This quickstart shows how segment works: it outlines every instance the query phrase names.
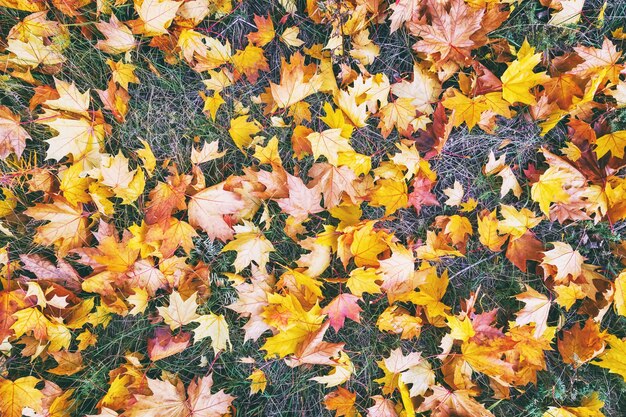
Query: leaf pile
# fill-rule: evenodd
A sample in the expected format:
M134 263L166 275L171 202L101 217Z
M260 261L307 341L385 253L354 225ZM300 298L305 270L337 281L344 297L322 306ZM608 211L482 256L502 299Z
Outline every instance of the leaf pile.
M527 41L517 45L499 33L521 2L503 0L279 1L268 15L240 15L247 3L224 0L0 1L17 19L3 32L0 55L2 82L28 92L28 106L0 106L1 222L0 340L1 344L0 413L1 417L82 415L144 417L253 415L238 406L239 398L262 393L274 384L267 371L278 362L314 371L311 381L328 389L322 405L335 416L492 416L493 405L518 399L548 370L548 360L573 368L601 367L626 379L626 341L619 316L626 316L626 272L617 269L626 253L626 244L615 239L607 264L593 265L586 240L545 232L554 227L578 231L602 227L618 231L626 216L625 133L612 120L626 104L623 29L617 29L599 45L578 44L555 53L541 52ZM187 155L165 155L148 140L124 141L119 132L141 98L136 89L166 66L186 66L202 81L205 121L218 129L216 135L196 138ZM496 135L509 118L534 126L539 137L535 162L516 163L518 141L503 137L481 164L484 180L497 184L494 196L476 192L474 184L438 176L436 166L451 158L465 158L447 150L459 131ZM118 352L104 389L87 404L70 377L103 366L93 359L112 321L144 320L152 330L136 349ZM464 274L448 272L450 264L476 254L527 276L508 300L494 298L479 287L450 291ZM342 337L347 328L369 323L394 343L377 348L375 382L361 380L360 345ZM261 354L239 358L250 374L231 389L213 371L222 354L249 344ZM105 57L97 73L104 81L88 86L77 76L69 50L78 42ZM597 392L589 392L575 404L549 403L543 416L603 416L603 401ZM583 14L583 0L540 0L553 27L576 25ZM385 37L402 36L411 41L402 58L412 63L408 74L386 68ZM157 364L203 345L211 350L192 376ZM427 222L424 230L395 231L408 213ZM223 24L234 15L245 22L245 36ZM437 347L427 351L419 340L434 336ZM221 252L209 260L202 252L207 244ZM30 372L12 364L29 362Z

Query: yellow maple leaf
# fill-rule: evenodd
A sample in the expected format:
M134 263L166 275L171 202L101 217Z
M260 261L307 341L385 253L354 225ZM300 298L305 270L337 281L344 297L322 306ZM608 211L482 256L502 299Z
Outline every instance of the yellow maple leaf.
M233 227L235 231L235 239L229 242L222 250L222 252L229 251L237 251L237 256L234 262L235 271L238 273L248 266L253 262L263 270L269 260L269 253L275 250L271 242L265 236L259 228L250 222L244 220L244 225L236 225Z
M250 375L247 379L251 381L250 392L250 396L259 392L264 392L267 386L268 381L266 376L264 372L260 369L255 369Z
M414 291L407 295L406 299L417 306L422 306L426 308L427 316L431 322L437 317L444 316L452 309L441 301L445 294L449 283L448 274L447 269L442 273L440 278L437 274L435 267L431 267L428 263L423 263L417 274L422 278L423 282L418 285L418 292Z
M307 139L311 145L311 149L316 160L321 156L325 156L329 163L335 166L338 166L338 156L340 152L348 152L353 151L348 139L342 135L342 130L338 128L331 129L328 129L321 132L315 132L308 134Z
M41 381L33 376L27 376L12 381L4 378L0 378L0 414L4 417L22 417L24 408L29 408L37 412L41 412L43 408L43 402L44 394L35 387Z
M290 294L282 296L278 294L268 294L267 297L269 304L264 310L262 315L266 322L280 330L277 334L266 339L265 344L260 348L267 351L266 357L271 357L277 355L281 358L296 352L300 344L306 340L308 336L320 329L325 316L321 314L321 308L316 304L308 310L305 310L297 298Z
M539 224L544 217L536 217L535 213L528 209L524 208L520 210L515 209L515 207L503 204L500 206L500 212L504 219L499 221L498 226L499 232L511 235L514 239L523 236L528 230L533 228Z
M100 143L104 140L105 130L105 126L95 121L93 122L84 118L73 119L60 117L49 120L49 115L43 114L38 123L44 124L58 132L57 135L45 141L50 145L46 154L46 159L54 159L58 161L62 160L66 156L71 155L75 162L79 161L87 167L95 166L100 147Z
M80 176L83 172L83 167L78 164L74 164L60 174L61 179L59 188L63 193L63 195L70 204L76 206L80 203L87 203L91 201L91 198L87 191L90 185L93 180L91 178L84 176Z
M248 116L239 116L239 117L231 119L229 134L239 149L243 151L243 147L248 147L252 142L253 136L261 131L261 126L256 120L248 121Z
M196 300L197 298L197 293L193 293L190 297L185 300L184 301L178 291L173 291L169 298L169 303L168 307L157 307L159 314L164 320L164 322L170 326L171 330L174 330L182 326L190 323L200 317L196 312L198 305Z
M516 299L523 302L525 305L523 309L517 312L516 324L520 326L531 323L535 323L535 338L539 338L547 328L547 321L552 302L546 296L538 292L528 285L526 288L526 292L516 295Z
M610 349L606 349L602 354L598 356L597 360L591 363L595 365L609 370L609 372L619 374L626 381L626 339L620 339L614 335L609 334L606 339Z
M476 219L478 224L477 228L479 236L479 240L483 245L487 246L490 250L495 252L500 251L502 246L508 237L505 235L503 236L498 233L498 228L499 222L496 216L496 210Z
M0 159L6 159L8 155L13 152L20 158L26 146L26 140L31 138L29 134L22 126L20 122L20 117L12 112L7 106L0 106Z
M371 266L375 267L379 266L379 261L377 257L379 254L388 248L387 244L379 233L373 230L375 222L368 222L353 233L353 239L349 249L357 266Z
M407 137L411 135L414 129L411 124L416 117L416 109L412 102L412 98L398 98L398 99L382 107L379 112L380 121L378 127L379 127L384 138L388 137L394 127L395 127L400 135Z
M382 179L376 182L377 187L372 191L370 205L373 206L378 207L385 206L385 216L391 215L401 208L406 208L408 205L408 189L405 180L389 179Z
M211 313L203 315L193 320L193 322L200 324L197 328L193 329L194 335L194 344L203 339L210 337L211 339L211 345L216 355L221 351L226 350L230 347L232 348L229 335L229 328L224 316Z
M112 70L112 80L118 84L126 90L128 90L129 83L133 83L137 84L141 82L134 73L136 66L132 64L127 64L120 60L119 62L115 62L109 59L106 62Z
M237 73L246 75L249 81L253 83L257 81L259 75L259 71L268 71L270 70L268 62L264 55L264 50L250 43L246 47L244 50L238 50L232 58L232 64Z
M381 281L382 277L375 268L365 268L361 267L352 270L346 282L346 285L352 294L361 297L363 293L377 294L381 292L380 286L375 281Z
M622 130L607 134L602 136L596 140L596 146L595 151L599 159L610 152L613 157L620 158L624 158L624 150L626 146L626 130Z
M55 65L63 63L66 59L62 54L59 45L53 43L49 45L45 45L42 38L34 36L30 36L26 42L16 39L8 39L7 42L8 45L6 49L14 55L9 57L9 61L18 65L22 65L35 68L42 64L45 65Z
M269 164L275 167L282 167L282 161L279 153L278 146L279 142L277 137L273 136L267 143L265 146L257 145L255 147L255 152L253 156L258 159L261 164Z
M214 122L216 117L217 112L221 106L226 101L222 97L219 92L216 91L213 95L205 96L204 103L203 112L209 116Z
M162 0L134 0L135 9L141 20L141 33L146 36L156 36L168 33L167 29L171 24L179 8L183 2L182 1Z
M446 316L446 320L447 324L450 329L450 335L453 339L462 341L466 342L473 337L476 333L471 321L467 316L461 319L455 316Z
M533 54L535 48L531 48L526 40L525 40L518 54L518 58L510 64L506 71L501 75L502 87L502 97L511 104L515 104L517 102L531 105L536 103L535 97L529 90L533 87L543 82L548 78L545 72L535 73L533 71L534 67L541 61L542 53Z

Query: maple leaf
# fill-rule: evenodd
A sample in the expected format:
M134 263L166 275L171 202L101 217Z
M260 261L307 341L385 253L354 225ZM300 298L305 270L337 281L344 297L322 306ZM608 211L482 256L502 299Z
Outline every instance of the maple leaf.
M526 263L529 260L541 261L544 248L543 244L529 231L516 240L510 239L505 256L516 266L522 271L526 273L527 267Z
M54 78L55 83L55 87L59 96L58 98L46 100L43 105L52 109L71 112L83 115L86 115L90 105L90 91L88 90L81 94L74 83L70 83Z
M209 236L212 240L216 238L224 241L232 239L233 235L233 230L224 219L224 216L234 214L244 208L244 203L239 195L233 192L224 190L220 184L203 190L193 195L190 200L188 207L189 222L192 226L202 228Z
M348 293L343 293L334 298L322 311L323 313L328 315L329 317L330 324L337 333L343 326L346 317L360 324L360 313L362 310L358 304L359 297Z
M379 264L378 255L388 248L388 246L383 239L381 235L373 230L375 222L367 222L366 224L354 232L352 241L349 249L351 254L354 258L354 262L358 267L367 266L377 267Z
M511 104L518 102L525 104L536 104L535 96L528 91L533 87L543 82L547 79L546 72L534 73L533 69L541 60L542 53L533 54L535 50L525 41L518 53L518 59L512 62L507 69L501 76L502 86L502 97Z
M541 223L542 217L536 217L534 212L528 209L523 208L519 211L512 206L502 204L500 207L501 214L504 218L504 220L500 220L498 224L498 230L502 233L510 234L514 239L522 237L529 230Z
M357 177L353 170L345 166L336 167L330 164L320 163L315 163L307 173L312 179L309 183L309 186L318 188L321 192L324 198L324 207L331 209L338 206L344 196L352 202L357 201L357 196L358 192L355 186L355 182Z
M253 18L258 30L257 32L252 32L247 35L248 40L258 47L262 47L266 45L274 39L275 35L274 26L272 20L270 16L266 17L260 16L255 15Z
M169 298L169 303L168 307L157 307L159 314L169 326L172 331L182 326L190 323L200 317L196 312L198 305L196 300L197 298L197 293L193 293L190 297L185 300L184 301L178 291L173 291Z
M386 399L380 395L375 395L370 398L374 400L375 404L367 409L368 412L367 417L399 417L395 410L395 405L393 401Z
M96 28L104 35L106 39L100 40L96 43L95 47L107 53L114 54L119 54L124 53L136 47L138 43L135 39L130 29L124 24L119 21L114 14L111 14L110 20L108 23L104 21L95 22Z
M90 234L88 227L88 219L83 213L81 204L75 207L69 204L64 200L59 198L50 204L38 204L25 210L24 213L36 220L50 222L37 228L37 232L34 239L39 243L46 245L55 245L61 255L67 254L69 250L80 247L89 242Z
M176 385L169 381L164 381L147 378L147 385L152 395L134 395L136 402L124 413L131 417L187 417L191 416L204 417L220 417L227 414L234 398L222 391L212 394L211 389L213 383L212 374L199 379L195 379L189 384L186 395L182 381L176 381Z
M578 251L573 249L570 245L562 242L553 242L551 243L554 247L552 250L544 252L543 260L541 264L544 268L547 275L553 275L556 283L561 283L566 281L568 276L575 280L582 272L582 266L585 259ZM552 269L557 269L555 274Z
M40 65L55 65L63 63L66 59L62 54L58 45L54 44L46 45L41 37L30 36L26 42L16 39L8 39L6 50L15 55L15 57L9 57L9 61L19 65L27 66L32 68L36 68Z
M448 188L443 190L443 192L448 198L445 204L449 206L456 206L461 205L464 194L463 185L456 180L455 181L452 188Z
M252 142L252 136L257 134L261 129L260 124L256 120L248 121L248 116L240 116L231 120L229 134L239 149L243 150L244 147L248 147Z
M418 214L424 206L440 206L440 204L436 197L431 191L434 185L434 182L427 178L419 176L414 179L412 185L413 189L408 196L408 203L413 206Z
M134 72L137 67L134 65L125 63L121 60L117 63L109 59L106 62L111 69L111 80L118 84L125 90L129 90L129 83L139 84L141 82L137 77Z
M251 83L255 83L259 76L259 71L269 71L270 69L266 58L265 58L263 49L256 46L250 43L246 46L244 50L237 50L236 54L232 57L232 61L234 68L236 71L235 75L239 78L239 74L245 74L248 79Z
M397 100L382 107L379 112L380 121L378 126L381 130L383 137L388 137L394 127L395 127L402 136L409 137L413 130L412 122L416 119L416 110L410 98L398 98Z
M264 308L263 316L266 322L280 330L277 334L267 339L265 343L261 348L267 351L266 357L277 355L281 357L297 353L299 348L316 332L321 328L321 324L325 316L321 314L321 309L317 304L308 310L305 310L299 300L290 294L283 296L276 294L269 294L268 299L269 305Z
M94 153L97 154L100 148L100 144L103 140L106 132L106 126L97 120L88 120L84 118L73 119L61 117L57 117L50 119L50 116L42 115L38 121L38 123L44 124L57 132L57 135L47 140L49 147L46 155L46 159L54 159L60 161L67 155L71 155L75 162L85 159L84 163L89 164L94 164L89 159L94 159Z
M447 271L438 276L435 269L427 264L421 267L419 273L423 281L418 286L419 291L410 293L406 298L416 305L425 307L429 320L439 316L444 316L451 309L441 301L445 294L449 283L448 275Z
M341 352L339 358L328 375L310 378L310 380L313 380L321 384L325 384L327 388L335 387L348 381L351 376L354 372L354 367L348 356L345 352Z
M614 300L614 306L615 310L619 315L626 316L626 272L621 272L615 279L614 283L615 287Z
M266 376L264 372L260 369L255 369L247 379L251 381L250 391L250 395L253 395L259 392L264 392L267 386L268 381Z
M65 350L57 352L49 352L52 356L57 362L57 367L47 370L47 372L58 375L65 375L67 376L72 375L84 369L85 367L82 356L80 352L69 352Z
M166 183L162 182L158 182L154 188L149 192L149 201L146 208L146 223L150 225L161 222L162 223L166 222L174 210L182 210L187 208L185 191L192 179L188 176L171 175Z
M141 22L138 26L138 31L146 36L156 36L167 33L167 29L171 24L179 8L183 2L182 1L162 0L134 0L134 5Z
M538 202L542 212L548 216L551 203L566 203L570 201L570 196L563 188L566 183L571 182L573 178L570 176L568 171L560 170L555 167L550 167L540 176L538 181L534 183L531 189L531 196L533 200Z
M191 155L190 159L192 163L197 164L201 164L215 159L220 158L226 154L226 151L219 152L219 142L218 140L210 142L204 142L200 151L196 150L196 148L192 147Z
M413 14L417 13L420 2L419 0L399 0L394 3L390 4L389 7L392 11L391 15L389 17L390 22L391 20L390 31L393 33L398 29L406 22L412 20Z
M174 336L167 327L158 327L155 331L154 337L148 339L147 349L150 360L155 361L174 355L181 352L189 346L191 334L186 332L180 332Z
M584 46L575 46L574 50L583 61L573 68L570 72L583 78L590 78L605 73L611 82L617 84L619 80L619 73L624 68L623 64L617 64L623 53L617 50L616 46L607 38L605 37L601 48L597 48Z
M351 417L356 417L357 413L355 405L356 399L356 393L353 393L342 387L338 387L336 390L326 395L323 402L326 408L331 411L335 411L335 417L340 417L344 416Z
M441 91L441 85L435 77L418 65L414 65L413 80L410 82L405 80L395 83L391 86L391 91L397 98L407 98L411 99L411 103L417 111L428 114L433 113L433 103L437 98Z
M341 152L348 152L353 150L349 143L349 139L342 136L342 129L336 128L332 129L328 129L322 132L315 132L308 134L307 139L311 145L311 149L316 160L321 156L325 156L330 164L337 166L338 162L338 154Z
M435 383L435 375L428 361L422 358L420 352L412 352L405 356L403 355L402 350L400 348L390 351L390 356L383 360L386 369L390 372L395 374L399 374L401 380L405 383L413 384L409 392L411 397L422 395Z
M294 354L284 360L288 366L295 367L304 364L332 365L336 365L336 361L334 358L339 357L340 353L344 346L344 343L331 343L323 341L323 337L330 326L330 322L326 321L318 330L310 334L304 338Z
M199 323L198 327L194 329L194 344L207 337L211 337L211 344L216 356L219 351L226 350L230 347L232 348L230 341L228 325L223 315L211 314L203 315L193 320L193 322Z
M414 266L415 258L413 252L399 245L391 245L392 253L391 257L380 261L379 271L382 275L383 281L381 287L386 293L391 302L397 297L414 289L417 284L415 277Z
M408 27L412 34L422 38L412 47L415 51L438 55L438 62L444 62L449 60L461 63L470 58L470 53L476 43L471 39L473 33L477 32L481 27L481 22L485 11L469 8L463 0L451 0L448 9L445 3L437 2L428 2L431 24L409 22Z
M526 292L516 295L515 298L525 304L524 308L516 313L517 317L515 323L520 326L531 323L535 323L535 330L534 334L535 338L539 338L547 328L547 321L552 302L547 297L528 286L526 286Z
M596 361L591 363L595 365L609 370L609 372L619 374L626 381L626 340L620 339L614 335L608 334L605 339L607 341L609 349L605 350L604 353L599 355Z
M454 96L447 95L442 102L443 106L454 111L452 115L452 122L453 126L460 126L464 121L470 130L478 124L480 124L484 114L491 112L495 114L510 118L511 116L509 105L503 98L501 93L497 92L488 93L484 95L480 95L469 98L457 90L453 90Z
M263 271L269 259L269 253L275 250L272 244L264 235L259 228L249 222L245 221L243 226L237 225L233 227L235 232L235 239L229 242L222 250L222 252L234 250L238 252L234 264L236 272L240 272L254 261Z
M95 89L104 105L104 108L112 112L116 120L121 123L125 123L125 117L129 109L128 104L130 97L127 91L122 88L118 88L112 79L108 85L107 90L101 90Z
M613 157L620 158L624 158L624 150L626 146L626 130L623 130L610 133L597 138L595 151L599 159L610 152Z
M311 74L311 68L303 65L304 60L300 54L296 53L291 58L291 64L284 61L282 63L280 84L275 84L270 81L270 90L276 104L279 108L287 108L301 101L307 97L318 92L322 85L323 79L315 73Z
M481 243L489 248L490 250L495 252L500 251L502 246L508 237L504 236L501 236L498 232L499 221L497 219L495 210L487 213L481 217L478 217L477 221L478 225L477 229L479 234L479 239Z
M41 381L33 376L19 378L14 381L2 378L0 378L0 411L3 417L22 417L24 408L29 408L40 413L43 409L42 401L44 397L44 393L34 387Z
M493 417L495 416L481 404L472 398L472 391L462 390L451 391L440 385L436 385L432 387L432 394L426 397L424 401L416 411L423 412L432 410L431 417L445 417L449 416L462 417L474 417L478 416L485 417Z
M21 126L20 117L12 112L7 106L0 106L0 159L6 159L10 153L14 153L19 158L22 154L26 146L26 140L31 138L27 131Z
M376 282L381 280L382 278L374 268L357 268L350 271L350 275L346 283L346 285L352 294L356 295L357 297L361 297L363 293L377 294L381 292L380 287Z
M279 39L283 42L289 46L297 48L303 45L304 41L300 40L298 37L300 30L297 26L293 26L285 29L281 35L279 35Z
M393 214L398 210L408 206L408 188L406 182L393 179L382 179L377 182L376 188L372 191L370 205L379 207L384 206L386 216Z
M566 311L570 309L574 304L577 300L585 298L585 294L580 286L571 282L567 285L555 285L554 290L557 294L556 302L561 306L565 307Z
M561 9L553 14L548 22L548 24L556 26L562 26L571 24L575 25L579 22L581 14L584 4L584 0L561 0L560 3Z
M606 332L601 332L598 324L590 318L585 323L584 327L578 323L568 330L564 331L562 337L558 341L558 349L565 363L572 364L576 368L596 357L604 351Z
M324 210L320 205L321 195L318 187L308 188L299 177L287 174L287 184L289 191L289 197L276 200L281 209L286 213L292 216L298 221L302 221L306 219L309 214L315 214Z
M367 110L367 103L365 102L361 103L357 102L357 96L360 92L354 88L351 88L347 91L343 90L339 90L336 101L338 106L352 123L358 128L364 127L366 125L366 121L369 116L369 112Z

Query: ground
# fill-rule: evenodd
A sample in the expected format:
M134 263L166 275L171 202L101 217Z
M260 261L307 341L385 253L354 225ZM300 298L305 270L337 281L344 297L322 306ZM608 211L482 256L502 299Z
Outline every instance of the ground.
M203 113L204 74L196 72L183 62L166 63L163 53L143 42L131 54L140 83L130 87L129 111L123 124L107 118L113 129L103 146L110 155L139 148L143 139L148 142L158 162L173 160L182 173L191 170L190 151L202 140L218 140L226 156L201 165L208 185L219 183L257 164L251 152L240 152L228 133L235 100L250 106L250 115L262 124L264 137L278 136L282 160L287 171L306 172L312 163L311 158L300 161L293 157L289 129L273 127L270 115L251 99L262 92L269 82L278 82L282 58L291 51L288 46L276 41L264 48L270 67L256 82L240 81L225 97L227 103L214 120ZM321 374L318 366L289 367L280 359L266 359L261 340L244 342L243 319L226 307L237 299L237 293L223 273L233 272L234 252L221 252L224 243L200 233L189 256L190 262L202 261L210 266L211 294L198 312L223 314L229 324L232 349L216 354L207 340L149 365L149 376L156 379L164 371L178 375L186 385L195 377L212 372L216 387L238 398L233 403L237 416L332 416L322 403L330 390L310 379ZM530 184L523 183L523 197L500 196L500 182L482 172L490 152L507 140L505 149L518 173L530 164L542 165L539 148L560 149L567 140L566 128L559 125L544 137L525 108L511 119L499 118L492 134L462 126L454 129L441 152L428 161L439 177L433 192L440 202L446 201L444 191L458 181L483 209L493 210L501 204L537 208L530 196ZM510 400L494 399L487 391L477 398L495 416L541 416L550 406L578 404L589 392L598 392L604 403L604 415L617 416L626 406L624 378L588 364L578 368L563 364L554 342L552 351L546 351L547 370L539 372L537 383L514 389ZM446 327L425 326L419 338L408 340L377 330L377 319L389 304L377 294L366 294L362 303L361 323L348 320L339 333L331 329L325 339L344 344L356 370L346 387L357 394L357 410L364 414L371 405L370 396L380 394L378 362L397 346L429 358L438 355ZM466 256L447 259L438 264L440 272L447 268L451 283L442 302L454 306L480 288L480 308L485 311L497 308L500 324L512 319L522 304L513 297L524 291L525 285L543 288L543 279L533 267L522 273L500 253L487 251L474 237L469 243ZM595 25L603 0L586 1L580 24L556 27L547 24L550 12L539 1L529 0L519 3L507 21L489 36L505 38L517 48L525 41L551 57L571 51L577 44L600 47L604 38L623 24L626 14L626 1L608 1L602 25ZM98 402L108 389L110 372L124 363L127 352L146 352L147 341L160 324L155 313L114 317L106 328L97 328L98 344L82 353L87 369L69 376L55 376L54 381L64 389L74 388L75 416L98 414ZM615 277L624 267L611 249L626 238L626 224L586 221L560 223L545 221L533 230L541 242L565 241L581 253L589 264L600 265L606 276ZM96 38L87 39L78 30L89 23L68 24L70 39L64 54L67 59L57 77L75 82L80 91L105 87L109 76L106 60L111 56L93 47ZM242 49L247 43L246 34L255 30L253 17L271 15L276 23L286 13L277 0L243 1L224 16L203 22L200 26L231 41L233 49ZM367 69L372 73L383 73L393 80L410 75L415 55L410 48L415 40L403 29L390 34L388 25L378 25L370 37L380 48L379 57ZM401 209L382 224L404 244L424 239L436 216L456 214L457 209L443 205L417 211L410 207ZM284 233L287 216L275 205L269 206L273 226L264 233L276 248L271 257L272 265L292 265L305 250ZM37 254L52 258L55 250L32 242L37 222L21 214L11 224L13 236L0 235L0 246L10 245L12 261L22 254ZM396 131L384 139L375 123L356 130L350 141L355 151L372 156L375 167L400 141ZM22 120L35 119L38 113L28 109L34 86L7 75L0 82L2 104L22 115ZM51 376L45 372L54 362L51 358L34 360L15 353L0 365L2 377ZM109 220L120 231L140 221L148 199L147 192L135 205L119 206ZM327 42L329 33L297 13L289 22L301 29L299 37L308 45ZM29 122L28 156L43 156L50 129ZM251 365L240 360L251 356L265 373L269 382L266 391L249 396ZM0 37L5 40L8 31L28 13L0 7ZM565 328L581 320L574 310L553 309L548 322ZM619 337L625 337L626 318L610 312L602 322L602 328ZM626 128L626 109L616 109L610 120L614 131ZM130 2L114 8L121 21L134 17ZM322 113L323 97L309 99L314 120ZM167 303L167 292L160 293L150 301L149 312ZM384 215L383 207L366 207L363 218L377 219ZM167 172L160 171L146 182L146 191L165 179ZM326 215L308 225L311 233L321 233ZM24 196L20 208L43 202L43 197ZM51 76L38 73L37 78L52 86ZM337 293L335 286L324 293L331 300ZM477 381L486 388L489 379L479 374ZM58 12L53 16L64 22L74 21ZM16 169L3 160L3 173ZM621 51L624 40L614 40Z

